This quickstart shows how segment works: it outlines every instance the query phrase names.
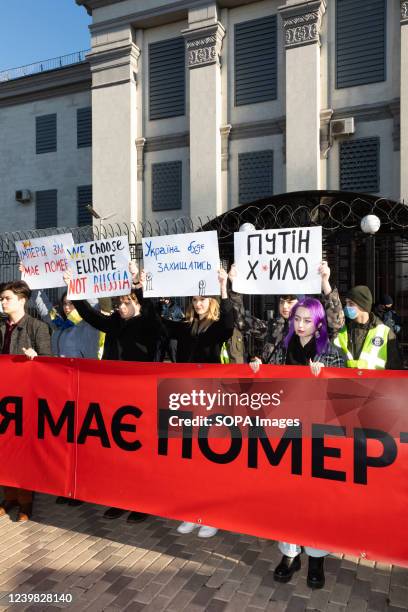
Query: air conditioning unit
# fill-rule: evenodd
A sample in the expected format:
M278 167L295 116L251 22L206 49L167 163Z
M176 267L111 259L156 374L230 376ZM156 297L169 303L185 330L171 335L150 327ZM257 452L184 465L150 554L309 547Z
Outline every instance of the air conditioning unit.
M330 124L330 128L331 136L334 137L349 135L354 134L355 131L354 120L353 116L348 118L342 119L332 120Z
M30 190L24 189L22 190L17 190L15 193L15 197L16 201L24 203L29 202L31 201L32 197Z

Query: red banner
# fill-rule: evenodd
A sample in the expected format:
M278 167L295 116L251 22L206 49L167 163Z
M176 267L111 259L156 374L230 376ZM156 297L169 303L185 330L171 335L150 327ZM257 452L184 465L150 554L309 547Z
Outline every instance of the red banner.
M262 366L255 378L247 365L150 364L43 358L30 362L23 357L1 356L0 409L0 483L214 526L219 528L387 561L408 566L408 532L406 516L408 501L408 372L383 372L325 369L317 380L303 367Z

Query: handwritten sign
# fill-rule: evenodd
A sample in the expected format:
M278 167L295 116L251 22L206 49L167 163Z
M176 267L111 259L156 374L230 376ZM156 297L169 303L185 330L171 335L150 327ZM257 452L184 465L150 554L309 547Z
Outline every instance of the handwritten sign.
M232 285L235 292L250 294L319 294L321 290L321 278L318 272L318 268L322 258L322 227L303 227L295 228L239 232L234 234L234 247L235 261L237 268L237 276Z
M211 295L220 295L220 290L217 271L220 265L217 231L204 232L172 235L148 238L142 238L144 265L146 276L146 282L144 293L145 297Z
M17 241L15 243L16 250L23 267L21 279L25 281L31 289L53 288L65 286L63 275L67 268L67 263L66 248L71 248L74 243L72 233L63 234Z
M68 286L68 299L83 299L125 295L130 293L132 281L129 269L130 254L127 237L122 236L117 238L113 238L73 245L72 247L67 249L67 255L69 266L73 273L73 277Z

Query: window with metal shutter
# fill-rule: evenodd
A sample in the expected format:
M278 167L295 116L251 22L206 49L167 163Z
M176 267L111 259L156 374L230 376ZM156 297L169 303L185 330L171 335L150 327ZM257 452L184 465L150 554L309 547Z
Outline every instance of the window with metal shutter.
M51 190L36 191L36 228L38 229L54 227L57 227L57 192L56 188Z
M235 24L235 106L238 106L273 100L277 99L277 20L276 15Z
M361 2L354 0L336 0L336 88L343 88L384 81L386 77L386 0L373 0Z
M77 109L77 148L92 147L92 111L91 107L86 107L84 108Z
M378 137L373 137L342 142L340 145L340 189L347 191L354 191L370 193L376 193L380 191L379 168L379 161L380 143Z
M267 150L261 151L239 154L239 203L241 204L272 196L273 194L273 150Z
M36 153L41 154L51 152L55 152L57 149L57 114L49 114L36 117Z
M183 116L185 113L185 43L184 38L180 37L172 39L149 44L149 116L150 120L155 120L178 116Z
M156 163L152 165L152 211L174 210L182 208L182 161L176 161L174 162Z
M77 222L78 226L92 225L92 216L91 212L87 209L87 205L92 205L92 185L87 185L83 186L77 186Z

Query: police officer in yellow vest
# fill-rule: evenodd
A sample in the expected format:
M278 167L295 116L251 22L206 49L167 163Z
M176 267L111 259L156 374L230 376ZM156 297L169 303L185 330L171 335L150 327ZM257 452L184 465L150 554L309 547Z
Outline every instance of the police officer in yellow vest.
M359 285L351 289L347 295L344 311L346 318L346 324L338 333L334 341L335 345L341 348L346 357L346 367L375 370L390 369L402 369L402 364L396 337L393 331L382 322L371 310L373 301L371 291L367 286Z

